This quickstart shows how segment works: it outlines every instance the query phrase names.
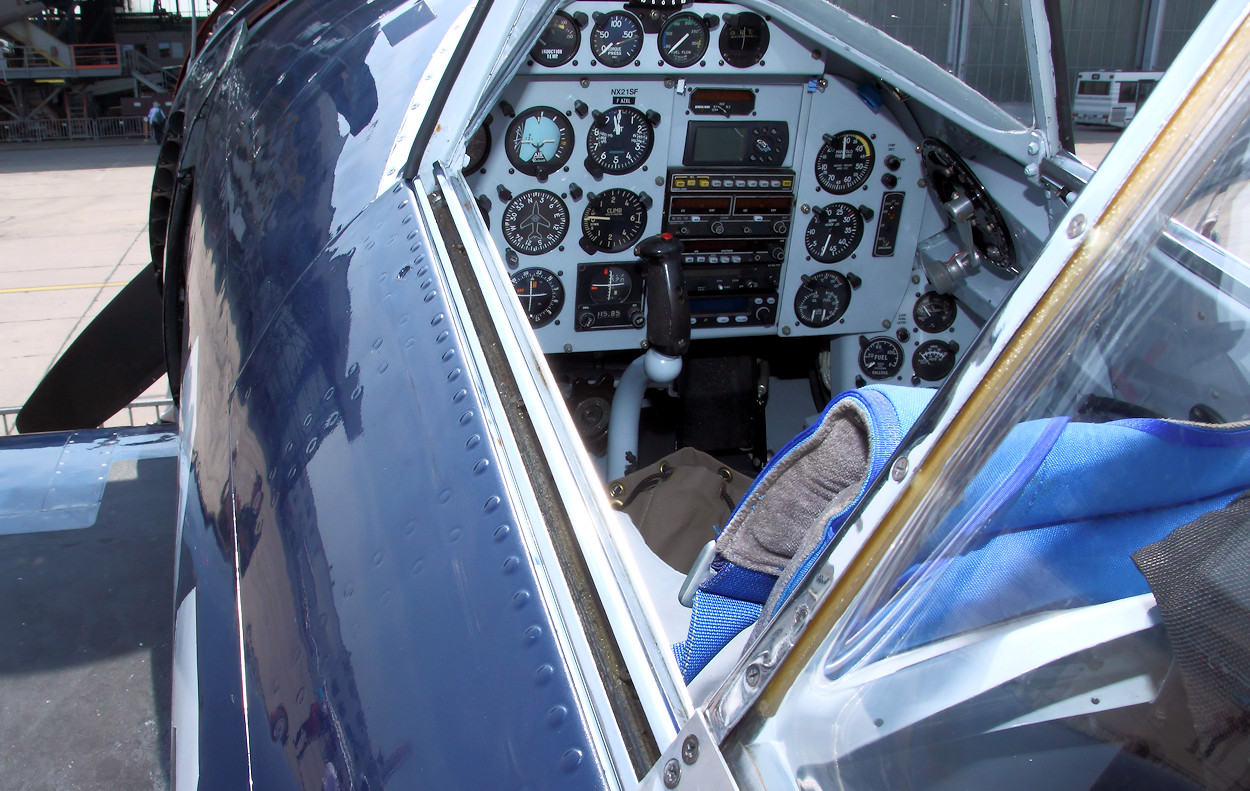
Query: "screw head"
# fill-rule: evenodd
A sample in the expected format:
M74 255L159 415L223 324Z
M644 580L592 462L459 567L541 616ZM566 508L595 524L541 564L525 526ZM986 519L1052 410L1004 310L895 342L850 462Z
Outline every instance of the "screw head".
M676 758L669 760L664 767L663 780L665 787L671 789L676 788L680 782L681 767Z
M745 681L748 686L753 687L757 686L760 680L761 672L760 668L758 664L751 664L746 668L745 675Z
M1075 239L1086 231L1086 217L1082 214L1078 214L1069 223L1066 230L1067 236L1071 239Z
M905 477L909 468L909 463L906 457L900 457L895 463L892 468L891 476L894 481L902 481Z
M692 734L687 736L682 745L682 759L686 765L691 765L697 761L699 754L699 742L698 737Z

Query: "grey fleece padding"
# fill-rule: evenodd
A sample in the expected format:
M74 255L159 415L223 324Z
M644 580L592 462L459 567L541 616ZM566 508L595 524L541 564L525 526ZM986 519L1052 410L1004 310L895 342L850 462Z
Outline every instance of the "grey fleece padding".
M796 567L819 542L826 522L853 501L867 477L870 465L868 418L857 403L847 400L830 410L812 434L767 470L717 540L717 552L737 565L757 571L780 576L769 601L778 596Z

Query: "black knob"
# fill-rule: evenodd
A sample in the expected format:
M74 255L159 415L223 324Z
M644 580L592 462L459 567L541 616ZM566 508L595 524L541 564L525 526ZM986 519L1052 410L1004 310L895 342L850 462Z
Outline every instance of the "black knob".
M788 229L787 224L783 221L778 221L773 224L773 229L775 233L779 234L783 234L787 233Z
M588 311L578 314L578 325L584 329L588 329L594 326L595 322L595 318L594 314Z
M724 233L725 229L723 223L719 221L716 221L711 224L710 229L713 234L719 235Z
M881 182L886 189L894 189L897 185L898 181L896 176L891 173L886 173L882 175Z
M897 170L901 165L901 160L897 157L893 155L887 155L884 160L884 164L887 169L893 171Z

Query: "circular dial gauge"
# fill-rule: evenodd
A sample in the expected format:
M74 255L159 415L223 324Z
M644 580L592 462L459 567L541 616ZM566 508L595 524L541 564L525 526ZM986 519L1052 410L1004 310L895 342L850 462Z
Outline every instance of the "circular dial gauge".
M606 252L618 252L628 249L640 239L646 226L647 210L640 196L626 189L612 188L597 194L588 194L586 207L583 214L582 225L585 246Z
M676 68L687 68L699 62L705 53L709 43L709 30L707 25L698 14L687 11L672 15L662 27L658 37L659 51L663 61Z
M1020 274L1021 268L1016 259L1013 242L1000 210L968 166L953 149L935 138L927 138L921 145L922 165L927 182L945 206L970 204L971 212L970 227L973 245L990 271L1004 279L1012 279Z
M632 107L616 106L597 116L596 120L592 125L587 138L587 148L589 159L605 173L617 175L629 173L641 166L650 154L654 141L653 127L643 112Z
M614 305L626 303L634 290L633 278L627 270L618 266L605 266L592 272L588 291L590 299L596 305Z
M517 195L506 205L502 220L502 230L506 242L519 253L534 255L545 253L557 247L563 240L568 230L570 218L568 208L562 199L554 193L543 189L533 189Z
M859 358L859 366L864 375L871 379L879 381L890 379L898 375L904 364L904 350L900 343L890 337L880 337L869 339L861 337L861 348Z
M957 315L957 307L954 297L936 292L927 292L918 299L913 309L913 318L918 329L928 333L937 333L945 331L953 325Z
M821 328L829 326L843 316L849 306L851 295L851 288L846 278L840 273L830 270L823 270L805 279L796 292L794 304L795 313L802 324L814 328Z
M599 62L610 68L619 68L627 65L637 58L643 46L643 32L641 24L633 14L625 11L613 11L597 16L595 25L591 33L591 46L592 52Z
M576 56L580 45L581 37L579 26L566 12L557 12L540 38L530 52L531 59L539 65L552 68L566 64Z
M808 252L815 260L826 263L833 263L844 259L855 250L863 236L864 226L862 217L856 208L846 203L836 203L814 210L805 234L805 242Z
M565 165L572 154L574 139L573 127L563 113L551 107L539 106L528 109L516 116L507 129L507 156L514 168L525 175L543 177Z
M475 171L483 165L490 152L491 144L491 137L489 128L490 117L482 124L470 139L466 147L466 163L462 171L467 174Z
M929 340L917 347L912 356L912 363L914 371L920 379L931 382L940 381L950 374L955 365L957 347L953 344L940 340Z
M719 43L721 56L725 63L738 68L748 68L760 62L766 53L769 43L769 29L767 23L760 15L750 12L746 12L735 15L725 15L726 23L720 34Z
M565 297L563 285L557 275L549 270L537 267L532 267L518 271L511 276L512 285L527 315L532 327L537 328L545 326L555 319L563 305Z
M845 194L860 188L868 180L874 164L875 154L869 138L860 132L846 131L827 137L815 160L815 174L821 187L832 194Z

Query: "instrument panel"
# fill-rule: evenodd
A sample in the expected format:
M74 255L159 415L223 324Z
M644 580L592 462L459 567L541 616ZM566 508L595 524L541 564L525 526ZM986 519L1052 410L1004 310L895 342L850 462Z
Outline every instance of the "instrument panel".
M683 274L692 309L692 337L878 335L915 291L913 265L926 201L918 145L891 115L873 85L859 85L825 73L821 47L755 12L731 4L696 3L683 9L634 9L619 3L578 2L557 13L471 144L466 175L545 353L638 349L645 343L645 287L632 248L643 237L669 231L684 242ZM874 373L892 372L904 352L882 348ZM933 303L931 313L938 317L945 306Z

